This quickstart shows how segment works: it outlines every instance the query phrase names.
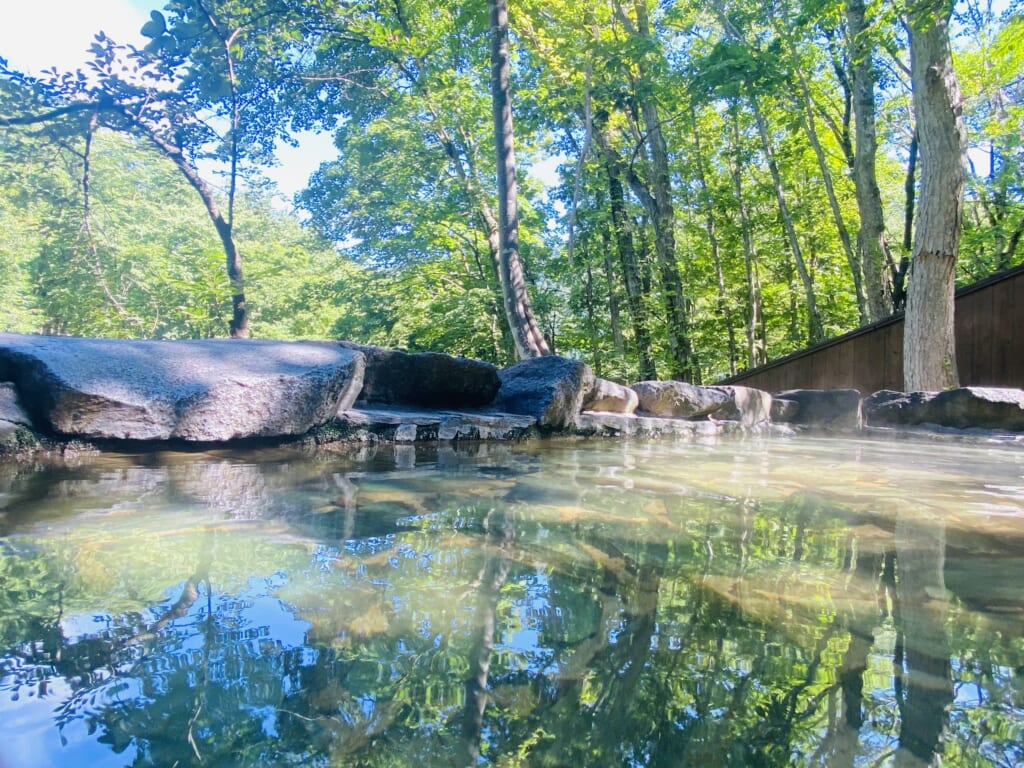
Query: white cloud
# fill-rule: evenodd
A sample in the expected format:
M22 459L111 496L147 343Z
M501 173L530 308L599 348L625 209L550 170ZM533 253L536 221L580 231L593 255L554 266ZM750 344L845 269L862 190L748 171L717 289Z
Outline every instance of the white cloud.
M333 143L333 135L329 133L304 132L296 136L299 146L293 147L279 143L276 149L276 153L279 165L263 170L264 175L276 183L280 191L287 199L289 206L295 193L305 188L311 174L317 170L322 162L336 158L338 153Z
M58 71L73 71L84 66L90 57L88 50L97 32L102 31L118 43L130 43L141 47L147 41L140 34L141 27L149 18L149 10L162 7L162 0L4 0L3 21L0 25L0 57L6 59L11 68L35 74L55 66ZM310 174L324 161L337 156L330 134L302 133L298 138L300 146L296 148L280 145L277 152L280 165L263 170L266 175L277 184L280 192L286 199L284 206L290 207L292 195L305 187ZM204 174L215 181L214 167L203 167Z
M137 0L28 0L24 2L5 3L4 20L0 27L0 54L12 68L37 74L44 69L55 67L60 71L72 71L82 66L89 57L88 50L97 32L102 31L118 42L140 45L145 41L138 32L148 18L148 10ZM161 4L157 0L153 0L152 8Z

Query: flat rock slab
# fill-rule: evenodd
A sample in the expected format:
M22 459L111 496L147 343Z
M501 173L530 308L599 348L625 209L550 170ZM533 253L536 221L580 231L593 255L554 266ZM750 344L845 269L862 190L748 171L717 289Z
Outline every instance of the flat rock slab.
M612 437L672 437L685 440L698 440L715 439L724 435L740 431L740 425L735 422L715 422L708 420L699 421L608 413L604 412L586 411L579 415L576 422L576 432L582 435Z
M360 408L347 411L339 415L333 426L340 432L337 439L361 442L379 441L401 443L424 442L454 442L468 440L516 440L533 436L537 421L533 416L502 413L480 413L449 411L424 411L400 409L372 409Z
M248 438L299 435L334 418L340 409L349 408L362 386L364 355L331 343L282 342L243 340L149 341L0 334L0 379L16 383L21 404L32 417L37 428L67 436L96 439L173 440L216 442Z
M690 420L674 418L665 418L586 411L577 418L575 433L587 436L622 438L672 438L685 441L713 441L727 435L745 435L753 433L781 437L791 437L796 433L785 425L760 423L753 428L738 421Z

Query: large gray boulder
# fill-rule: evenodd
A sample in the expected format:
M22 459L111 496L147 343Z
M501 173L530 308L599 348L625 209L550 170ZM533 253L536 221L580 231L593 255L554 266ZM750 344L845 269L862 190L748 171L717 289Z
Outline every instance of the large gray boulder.
M0 382L0 421L7 422L28 427L32 427L32 421L21 405L16 387L11 382Z
M799 410L799 405L793 401L784 399L775 394L772 398L770 414L771 421L775 423L791 423Z
M594 375L589 366L580 361L553 355L525 360L499 372L501 385L495 405L503 411L535 417L539 428L548 430L561 429L573 424L581 411L584 398L594 387Z
M1019 389L979 387L965 387L937 393L927 405L927 421L943 426L959 428L977 428L1016 431L1024 430L1024 391Z
M830 430L838 430L861 429L863 422L861 396L857 389L830 389L826 390L806 389L795 389L773 394L774 398L796 403L795 411L790 415L790 424Z
M731 394L721 387L705 387L679 381L641 381L632 386L639 399L639 411L654 417L694 419L705 417L729 405L732 400Z
M935 397L937 393L931 392L912 392L908 393L891 390L879 390L863 400L863 415L866 423L875 426L898 426L917 425L928 421L929 404Z
M6 382L0 382L0 457L6 457L33 450L40 447L39 439L31 429L32 423L31 419L21 406L17 391L13 384Z
M640 402L637 393L629 387L601 378L596 378L594 386L584 399L582 411L613 413L629 415L635 412Z
M710 417L716 420L728 420L737 421L745 427L763 427L771 424L773 399L771 395L764 391L748 387L729 385L713 387L729 395L730 399L723 407L712 413Z
M22 403L38 428L65 436L100 439L162 440L176 439L199 442L216 442L255 437L277 437L301 434L329 420L352 404L362 384L364 360L362 354L331 343L281 342L240 340L148 341L35 336L0 334L0 379L15 383Z
M1024 431L1024 390L1010 388L964 387L941 392L901 392L885 390L874 393L864 401L865 421L874 426L910 426L928 424L963 429L971 428L1012 431Z
M501 385L497 366L483 361L431 352L413 353L341 341L343 347L361 352L367 358L362 390L358 397L359 402L371 405L390 405L445 409L474 408L486 405L493 401Z

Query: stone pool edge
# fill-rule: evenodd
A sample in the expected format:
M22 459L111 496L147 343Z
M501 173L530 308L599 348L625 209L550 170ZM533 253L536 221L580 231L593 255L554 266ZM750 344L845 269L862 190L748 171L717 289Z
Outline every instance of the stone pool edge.
M345 342L293 342L216 340L170 341L89 339L0 333L0 459L106 450L195 449L296 444L306 447L378 444L448 444L570 438L712 441L738 435L789 437L799 434L854 434L898 440L921 439L1024 445L1024 390L968 387L941 393L878 392L864 398L858 390L790 390L774 394L738 386L700 386L678 381L647 381L627 386L596 377L586 362L559 356L536 357L501 370L487 362L435 353L413 353Z

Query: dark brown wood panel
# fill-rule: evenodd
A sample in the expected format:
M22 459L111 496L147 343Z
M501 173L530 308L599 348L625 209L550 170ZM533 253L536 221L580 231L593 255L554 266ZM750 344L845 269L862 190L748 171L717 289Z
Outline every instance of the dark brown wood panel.
M866 394L883 389L902 389L903 319L898 316L877 323L730 378L724 381L771 391L799 388L831 388L854 387ZM956 343L960 378L963 385L1024 387L1024 265L958 291L956 302Z

